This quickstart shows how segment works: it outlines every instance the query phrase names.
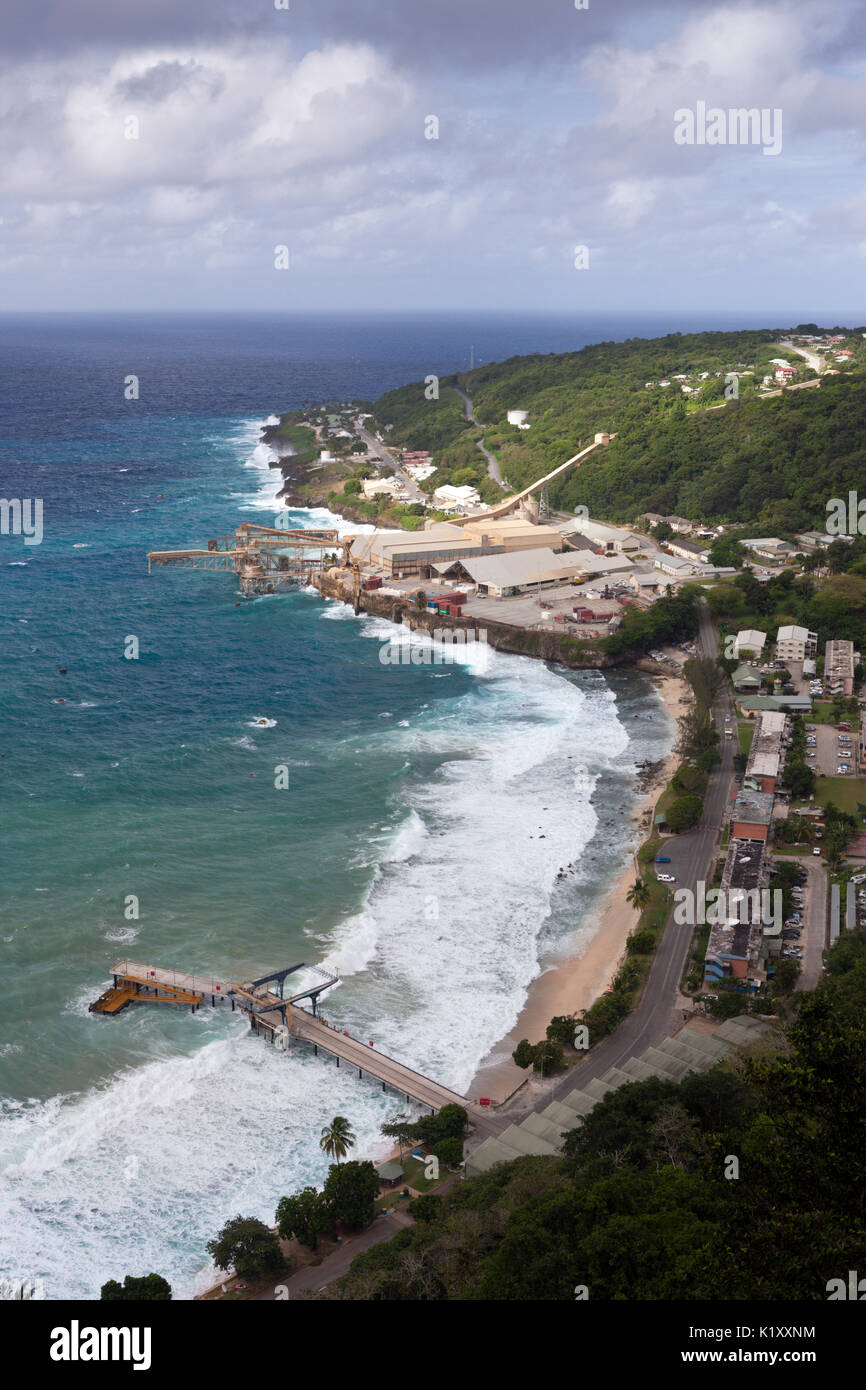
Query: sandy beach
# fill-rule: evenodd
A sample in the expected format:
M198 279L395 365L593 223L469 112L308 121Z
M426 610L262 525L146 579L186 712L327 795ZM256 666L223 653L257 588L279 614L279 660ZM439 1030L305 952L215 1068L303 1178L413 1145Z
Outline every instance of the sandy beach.
M599 928L582 953L552 963L529 987L527 999L513 1029L493 1047L480 1066L466 1093L474 1099L485 1096L501 1102L533 1073L517 1068L510 1055L521 1038L536 1042L544 1038L547 1025L555 1015L570 1014L589 1007L611 983L625 951L626 939L640 916L625 897L636 876L633 856L629 853L620 873L598 905ZM633 812L634 849L649 836L653 809L662 789L675 770L679 759L672 749L664 765L642 793ZM684 712L680 700L691 692L684 678L668 677L656 682L656 689L674 721Z

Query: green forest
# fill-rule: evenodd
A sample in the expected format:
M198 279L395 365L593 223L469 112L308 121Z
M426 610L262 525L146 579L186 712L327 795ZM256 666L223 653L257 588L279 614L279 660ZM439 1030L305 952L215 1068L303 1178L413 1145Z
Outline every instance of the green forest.
M402 1301L451 1300L574 1300L581 1288L591 1300L827 1300L829 1282L863 1266L866 1189L862 1158L866 1141L866 931L847 933L828 954L826 975L816 989L799 996L784 1038L776 1046L676 1082L653 1079L626 1085L605 1096L565 1141L561 1157L525 1157L458 1184L442 1197L428 1193L411 1204L416 1225L355 1258L348 1275L325 1298Z
M520 357L441 380L439 400L426 400L422 382L384 394L373 407L380 425L391 426L388 442L432 450L438 471L428 486L458 479L492 488L477 439L495 454L511 489L525 486L574 454L599 431L617 434L615 439L551 489L551 504L566 511L585 504L593 516L631 524L642 511L679 514L706 523L736 522L748 527L752 534L774 534L825 525L827 500L857 488L863 475L866 428L866 370L824 377L819 386L762 397L754 391L785 334L771 330L733 333L707 333L592 345L572 354ZM707 373L695 396L685 397L673 377ZM505 421L508 409L528 409L532 428L522 432ZM455 383L471 395L479 425L468 423ZM724 400L726 373L754 372L738 377L739 398ZM815 375L802 366L801 380Z

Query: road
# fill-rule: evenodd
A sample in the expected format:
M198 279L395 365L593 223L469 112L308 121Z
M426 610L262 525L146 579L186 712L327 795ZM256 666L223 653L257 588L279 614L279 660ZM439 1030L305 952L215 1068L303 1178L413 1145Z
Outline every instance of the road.
M798 858L799 865L808 871L808 881L805 888L804 932L801 939L803 955L801 962L801 973L797 983L797 990L813 990L821 981L823 973L823 953L826 943L828 912L828 875L826 866L814 856Z
M481 441L477 441L477 447L483 454L487 462L487 471L489 476L504 489L506 485L501 475L498 463L494 455L486 449ZM463 400L465 404L465 413L467 420L474 424L478 423L475 417L473 403L470 397L461 389L455 385L453 389Z
M673 905L638 1007L624 1019L615 1032L593 1049L585 1062L562 1077L536 1108L543 1110L551 1100L586 1084L592 1077L601 1077L611 1066L622 1066L624 1062L667 1038L684 1019L678 1003L681 976L692 942L693 924L673 922ZM736 739L721 739L721 762L710 775L702 822L693 831L668 838L664 849L671 859L670 871L676 876L676 887L688 887L695 891L698 880L711 881L723 821L734 789L734 756L738 748ZM703 608L698 643L701 656L718 656L717 633L707 609ZM731 713L730 693L725 687L714 710L717 726L723 731L725 713ZM510 1113L509 1118L516 1121L520 1116ZM527 1104L526 1112L535 1107Z
M276 1299L275 1290L269 1290L251 1295L248 1301L288 1301L308 1291L318 1290L340 1278L347 1272L352 1262L359 1254L384 1241L392 1239L401 1230L413 1224L410 1217L398 1208L392 1208L385 1214L378 1215L369 1227L344 1242L340 1250L329 1256L319 1265L313 1265L299 1271L273 1287L281 1290L280 1298Z
M424 503L429 500L414 481L406 474L401 465L391 452L356 420L353 425L358 436L379 461L393 468L396 476L402 488L408 495L408 501L412 503Z
M805 359L809 367L819 373L823 372L826 367L826 361L821 356L802 347L797 347L790 342L786 341L780 343L782 347Z

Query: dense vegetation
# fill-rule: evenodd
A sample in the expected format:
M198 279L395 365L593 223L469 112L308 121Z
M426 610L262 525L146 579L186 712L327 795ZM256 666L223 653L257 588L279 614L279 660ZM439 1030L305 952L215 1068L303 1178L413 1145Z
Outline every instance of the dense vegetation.
M617 438L551 489L551 503L568 511L583 503L593 515L630 523L643 511L680 514L707 522L741 522L754 534L776 534L825 524L827 500L857 488L862 478L866 429L866 374L858 367L851 373L824 378L820 386L761 399L754 390L784 334L769 330L734 333L673 334L659 339L596 344L571 354L519 357L453 377L472 397L481 428L466 421L461 399L443 378L438 401L426 400L422 382L387 393L374 406L380 425L392 425L392 442L433 451L438 470L430 485L457 480L490 485L476 440L483 436L512 488L523 487L571 456L598 431L616 432ZM676 381L662 389L658 381L700 371L709 374L695 397L683 396ZM739 399L724 401L725 373L749 366L755 374L739 378ZM506 412L514 407L530 411L531 428L525 432L507 424Z
M591 1299L826 1300L828 1282L863 1264L866 1188L861 1158L866 1137L866 932L847 933L828 955L828 973L816 990L801 996L783 1047L673 1083L660 1080L636 1082L607 1095L566 1139L562 1157L525 1157L459 1184L443 1197L428 1196L413 1204L416 1226L358 1256L340 1286L322 1296L343 1299L573 1300L583 1288Z

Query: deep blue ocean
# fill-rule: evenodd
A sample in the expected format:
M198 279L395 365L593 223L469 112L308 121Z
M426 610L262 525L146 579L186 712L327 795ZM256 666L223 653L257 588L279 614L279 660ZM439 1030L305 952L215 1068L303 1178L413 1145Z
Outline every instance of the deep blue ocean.
M652 690L634 675L573 674L477 648L449 667L383 666L377 656L387 625L301 591L238 604L234 576L146 570L146 551L199 544L248 520L271 522L276 477L257 441L265 417L309 399L371 398L403 382L468 366L525 352L571 350L591 341L709 326L683 317L503 317L0 317L0 490L5 498L42 498L43 542L0 535L3 1009L0 1013L0 1275L44 1282L45 1297L96 1297L103 1280L158 1270L183 1297L210 1278L204 1243L238 1209L272 1220L277 1197L325 1174L318 1133L335 1112L351 1118L362 1152L384 1152L377 1127L398 1108L394 1098L300 1051L276 1055L227 1012L132 1008L113 1021L88 1014L119 956L243 979L298 960L329 964L343 976L327 1016L463 1091L484 1055L513 1025L531 980L549 961L593 935L593 906L623 857L636 762L666 753L672 729ZM275 765L289 764L289 789L274 788ZM139 377L139 400L124 399L124 379ZM127 660L128 638L138 638L139 659Z

